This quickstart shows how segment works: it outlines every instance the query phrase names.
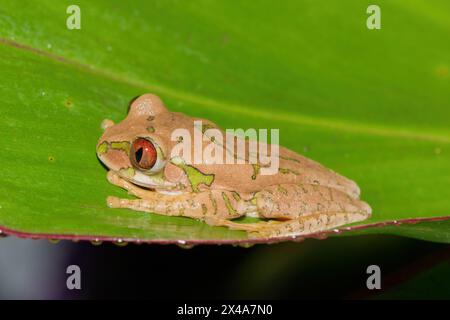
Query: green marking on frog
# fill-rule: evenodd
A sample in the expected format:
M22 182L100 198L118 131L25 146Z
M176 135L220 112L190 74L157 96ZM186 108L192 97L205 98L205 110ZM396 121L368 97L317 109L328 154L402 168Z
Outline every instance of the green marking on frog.
M217 127L211 124L207 123L206 124L202 124L202 130L201 130L203 134L207 131L205 130L212 129L217 129Z
M224 201L228 211L230 215L233 215L237 213L237 212L233 207L230 200L225 192L222 192L222 197Z
M157 146L156 148L157 156L158 159L162 159L162 160L166 159L163 151L161 148L162 147Z
M186 174L190 183L193 192L200 192L198 185L203 184L209 186L213 183L215 176L214 174L206 174L202 172L196 168L190 165L185 164L183 160L179 157L171 159L172 163L182 169Z
M212 195L212 193L210 193L209 197L213 206L214 210L213 215L217 214L217 204L216 200Z
M253 196L250 200L250 204L251 203L254 205L258 204L257 203L257 196L259 193L260 192L256 192L256 194L255 192Z
M153 126L149 126L148 128L147 126L147 131L151 133L154 133L155 132L155 128Z
M109 147L107 142L105 142L107 141L103 142L97 147L97 151L99 154L103 154L107 153L108 149L108 147Z
M258 164L252 164L253 170L253 175L251 176L252 180L255 180L257 176L260 172L260 167L262 167Z
M206 215L208 210L206 204L203 203L201 206L202 206L202 214L205 215Z
M296 171L291 169L285 168L279 168L279 170L278 171L283 174L287 174L291 173L297 175L298 175L300 174Z
M235 190L234 192L233 190L232 195L236 201L239 201L241 198L239 194L239 192L238 194Z
M301 161L297 159L292 157L282 156L280 155L279 157L282 159L295 162L300 163L301 163Z
M287 195L288 192L287 189L281 186L278 186L277 189L279 192L285 195Z
M128 156L130 152L130 142L126 141L122 141L120 142L111 142L111 144L110 144L112 149L124 151Z
M119 170L119 173L124 176L131 178L134 177L135 173L135 172L134 168L130 167L126 168L123 168Z

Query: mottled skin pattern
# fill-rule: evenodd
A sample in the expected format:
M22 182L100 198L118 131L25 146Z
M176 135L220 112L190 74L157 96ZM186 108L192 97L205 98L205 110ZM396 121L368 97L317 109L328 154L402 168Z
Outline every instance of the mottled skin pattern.
M273 175L260 175L257 166L248 163L240 164L196 164L188 165L169 158L171 151L180 141L171 141L171 135L174 129L185 128L194 136L193 120L200 120L209 128L218 128L209 120L193 118L179 113L169 112L157 96L145 93L132 103L127 118L115 125L111 120L105 120L102 125L105 130L97 145L97 156L110 170L107 176L109 182L123 188L139 199L121 199L114 197L108 197L107 202L111 208L127 208L171 216L184 216L201 220L213 226L226 226L233 229L249 231L251 235L273 237L271 236L303 235L366 219L371 215L371 208L366 203L359 200L360 191L356 183L324 167L318 163L280 146L280 161L278 173ZM158 161L152 169L146 171L133 167L130 160L130 146L137 137L151 140L158 150ZM254 223L238 223L230 220L246 215L270 219L271 220ZM210 142L203 142L204 149Z

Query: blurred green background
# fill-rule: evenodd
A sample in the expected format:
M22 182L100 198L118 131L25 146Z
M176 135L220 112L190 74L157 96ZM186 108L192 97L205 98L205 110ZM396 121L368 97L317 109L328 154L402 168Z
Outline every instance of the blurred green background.
M125 116L130 100L143 92L159 94L171 110L211 119L224 128L279 128L281 144L320 162L358 182L363 192L362 196L374 209L373 217L361 225L399 220L443 218L450 215L449 185L450 181L450 2L442 0L404 0L376 1L381 9L381 30L366 29L368 1L249 1L245 0L203 1L19 1L0 0L0 116L1 140L0 226L28 233L83 235L138 239L231 241L246 238L245 234L208 226L193 220L106 209L106 195L124 196L124 192L106 183L104 170L95 157L95 144L101 133L100 122L104 117L119 121ZM229 252L240 271L232 275L233 279L242 277L244 285L236 284L236 295L253 297L258 292L270 293L281 276L307 278L300 268L316 270L312 279L322 284L326 281L339 281L321 277L324 266L336 274L362 275L371 256L392 266L392 272L438 252L438 257L415 273L421 275L386 297L397 297L419 292L444 296L448 293L448 281L438 289L419 290L437 278L441 281L449 273L445 245L372 234L393 234L444 243L450 243L450 221L366 229L344 234L360 236L280 245L247 250L213 247L194 249L200 257L207 252ZM103 251L113 255L130 255L136 262L145 250L164 260L164 250L151 248L110 250L106 247ZM75 3L81 7L81 30L66 29L67 6ZM188 261L200 275L192 254L177 254L174 261ZM294 296L300 280L290 289L280 289L279 297ZM254 271L266 261L280 262L260 273ZM337 290L333 296L347 296L347 290ZM68 245L68 251L89 250Z

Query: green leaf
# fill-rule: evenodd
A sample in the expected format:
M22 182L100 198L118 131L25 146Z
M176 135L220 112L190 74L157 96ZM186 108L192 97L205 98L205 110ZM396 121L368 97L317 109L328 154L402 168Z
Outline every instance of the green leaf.
M367 30L366 25L366 4L360 1L329 1L325 4L312 1L257 1L78 1L81 11L81 30L67 30L66 9L71 2L46 0L38 2L5 2L0 7L0 109L1 147L0 224L4 233L38 237L173 242L178 241L223 243L248 242L245 232L211 227L195 220L106 208L107 195L126 196L124 192L106 182L105 170L96 158L95 145L101 133L100 123L104 118L123 119L132 98L147 91L159 94L171 110L210 119L225 128L279 128L281 143L357 181L363 192L362 196L373 208L373 218L359 224L356 231L341 234L390 233L441 242L450 242L450 221L370 228L374 224L449 218L450 152L450 4L443 0L429 2L425 0L377 1L382 11L382 30Z

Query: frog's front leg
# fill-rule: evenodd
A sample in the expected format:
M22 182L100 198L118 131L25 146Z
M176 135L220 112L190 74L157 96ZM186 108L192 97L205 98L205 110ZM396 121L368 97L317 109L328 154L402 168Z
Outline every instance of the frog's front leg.
M134 210L172 216L184 216L204 220L209 217L214 216L223 220L232 219L239 217L247 213L256 211L256 206L245 200L235 198L232 192L226 191L215 190L196 193L190 193L174 195L162 194L141 188L121 178L113 171L109 171L107 177L109 182L126 190L131 194L141 199L122 199L111 196L107 198L107 203L110 208L128 208Z

